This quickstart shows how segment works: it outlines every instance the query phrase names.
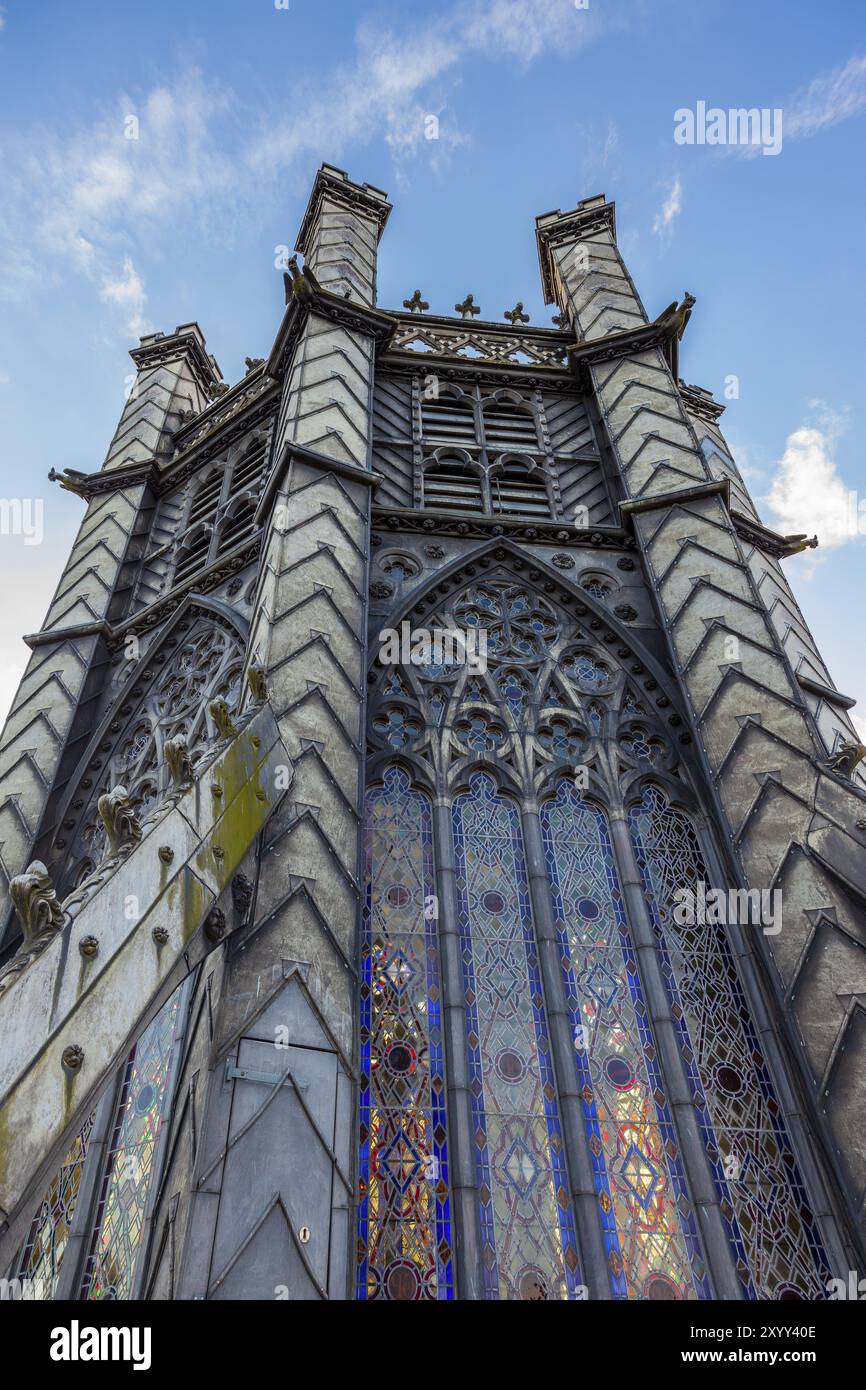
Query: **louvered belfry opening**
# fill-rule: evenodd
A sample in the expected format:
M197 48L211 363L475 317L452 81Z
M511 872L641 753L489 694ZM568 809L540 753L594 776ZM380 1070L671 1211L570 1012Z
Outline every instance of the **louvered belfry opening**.
M531 398L510 390L491 392L476 384L464 388L450 383L431 394L428 386L422 393L420 407L421 446L424 458L423 505L429 508L544 518L552 514L547 472L550 463L539 426L535 404Z
M492 512L499 514L528 515L547 517L550 513L550 504L544 477L540 469L519 461L510 461L501 465L500 470L492 476L490 484Z
M233 462L210 472L196 487L191 500L183 535L178 546L174 582L179 583L215 561L219 556L247 539L255 531L255 511L262 484L267 454L267 439L256 437Z
M484 510L482 486L480 475L458 456L444 456L438 457L435 463L426 469L424 477L424 503L426 507L461 511L480 512Z

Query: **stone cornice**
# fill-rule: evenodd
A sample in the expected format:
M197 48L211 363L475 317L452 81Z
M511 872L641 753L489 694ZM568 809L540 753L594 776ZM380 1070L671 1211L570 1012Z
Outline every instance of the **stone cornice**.
M726 479L712 480L689 487L678 489L648 497L631 499L619 503L620 512L626 517L650 511L673 507L709 497L721 495L726 507L729 508L730 490L730 481Z
M795 674L799 685L805 690L820 697L829 703L847 710L853 708L857 703L856 698L846 696L837 690L798 672Z
M373 523L375 527L393 532L445 535L486 539L499 537L563 545L569 543L621 549L633 549L634 541L628 529L612 526L574 527L562 522L518 521L496 516L464 515L411 508L381 508L373 505Z
M569 347L568 351L575 371L582 377L592 366L655 347L660 347L664 352L674 375L677 363L679 338L673 321L662 318L636 328L631 328L593 340L580 342Z
M359 185L352 182L345 172L324 163L317 173L310 199L299 230L295 249L306 257L310 237L320 215L323 201L326 197L344 208L376 223L378 240L381 236L392 209L385 192L369 184Z

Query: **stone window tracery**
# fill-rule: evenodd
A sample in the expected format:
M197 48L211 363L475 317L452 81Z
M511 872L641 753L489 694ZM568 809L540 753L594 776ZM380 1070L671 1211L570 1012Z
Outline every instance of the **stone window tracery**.
M748 1010L722 946L674 937L668 916L672 890L708 873L695 835L662 786L688 798L691 773L680 774L676 750L689 739L659 682L626 648L601 647L585 625L504 565L459 587L425 619L431 626L487 633L486 671L461 662L382 671L371 705L371 768L387 787L394 750L380 725L396 680L404 691L400 719L419 725L418 735L399 749L418 784L451 808L451 824L437 822L433 895L451 891L435 865L452 861L456 878L450 911L457 915L464 992L443 1002L463 1010L473 1110L467 1145L475 1166L480 1269L487 1298L569 1299L581 1296L580 1220L571 1205L570 1158L552 1069L548 1011L560 990L571 1020L575 1081L583 1100L581 1144L590 1158L613 1298L660 1300L715 1296L689 1191L689 1166L708 1161L727 1186L718 1190L728 1219L730 1262L740 1275L745 1297L819 1297L827 1263L765 1063L758 1063ZM683 1064L694 1080L695 1105L703 1106L705 1157L678 1129L671 1108L635 943L635 900L626 905L621 876L635 880L634 854L645 886L640 931L653 933L680 1032ZM541 969L537 932L547 912L553 916L559 984ZM732 1013L714 1051L703 1020L720 1006ZM526 835L538 837L545 873L529 878ZM733 1186L723 1167L733 1153L742 1167ZM615 816L626 838L611 834Z
M63 878L70 888L96 868L105 851L105 831L96 809L99 796L118 784L126 787L133 808L141 819L154 809L171 784L163 750L168 739L184 737L193 762L204 752L213 734L208 707L211 701L222 697L233 710L240 697L244 648L236 629L203 616L189 616L145 662L142 680L134 686L129 700L123 705L81 780L69 808L72 834L70 850L64 835L56 844L67 851L67 865Z

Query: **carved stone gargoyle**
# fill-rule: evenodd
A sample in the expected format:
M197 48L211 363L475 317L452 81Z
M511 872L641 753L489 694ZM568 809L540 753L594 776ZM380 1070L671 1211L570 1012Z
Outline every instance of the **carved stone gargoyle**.
M265 669L256 661L250 663L247 672L247 680L254 703L258 705L263 704L268 700L268 694Z
M62 488L80 496L87 496L83 485L87 478L86 474L78 470L66 468L60 473L52 467L47 476L50 481L58 482Z
M65 915L57 898L46 866L40 861L33 861L24 872L12 878L9 886L11 898L23 932L23 941L19 950L0 972L0 996L14 980L47 945L52 938L64 925Z
M142 840L142 831L136 815L131 806L126 788L119 784L98 798L97 809L106 831L107 840L113 855L129 851Z
M866 755L866 745L855 741L847 741L842 743L826 761L825 765L828 769L847 777L851 776L855 768Z
M163 751L174 789L178 791L188 788L194 780L193 766L186 740L181 734L174 738L166 740Z
M220 698L209 703L209 711L216 727L219 740L227 740L235 736L237 730L232 720L227 702Z

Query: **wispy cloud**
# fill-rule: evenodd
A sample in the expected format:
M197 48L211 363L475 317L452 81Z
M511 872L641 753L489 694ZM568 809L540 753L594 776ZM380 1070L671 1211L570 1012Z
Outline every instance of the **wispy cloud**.
M782 534L817 534L822 549L839 547L861 537L858 521L857 495L840 475L834 454L836 445L848 427L847 411L836 412L821 400L809 401L811 414L802 425L789 434L782 457L777 463L768 494L763 500L773 513L773 523ZM817 564L822 557L819 550L812 559Z
M866 55L852 57L845 65L818 77L784 104L784 135L786 139L808 138L831 126L858 115L866 109Z
M99 291L100 299L120 306L127 315L126 322L127 332L133 337L140 337L149 329L143 313L146 297L143 283L131 259L128 255L123 262L122 275L118 278L105 277Z
M0 299L24 299L62 263L91 281L100 300L122 313L125 330L135 336L144 321L146 291L132 255L145 237L152 243L200 220L209 235L235 236L243 214L255 216L265 190L303 162L344 159L351 148L379 139L388 146L399 179L423 156L425 169L442 169L452 151L467 140L450 113L449 98L467 58L529 63L548 53L565 54L630 21L642 0L621 0L615 10L577 9L572 0L459 0L424 26L412 21L398 31L365 20L357 28L353 58L327 74L312 73L267 104L251 105L224 83L212 81L196 70L185 71L139 98L120 94L97 121L68 135L53 129L36 129L17 137L5 171L6 199L0 211Z
M653 221L653 232L661 236L669 234L675 220L682 210L682 186L680 178L676 177L671 186L660 210Z

